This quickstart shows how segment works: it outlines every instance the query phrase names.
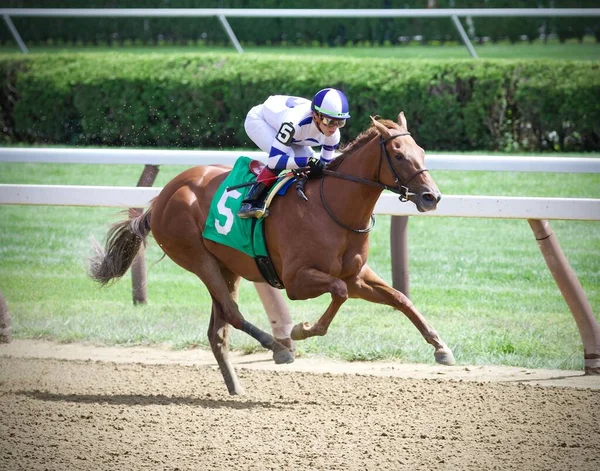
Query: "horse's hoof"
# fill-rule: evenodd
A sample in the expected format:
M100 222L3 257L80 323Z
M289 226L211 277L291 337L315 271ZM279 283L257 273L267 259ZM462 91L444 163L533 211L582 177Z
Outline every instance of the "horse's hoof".
M238 388L228 389L229 394L232 396L241 396L245 395L245 391L244 388L240 387L236 387Z
M441 350L437 351L434 353L435 361L439 364L450 366L455 365L455 359L451 350L447 349L448 350Z
M600 357L596 354L586 354L584 358L585 366L585 375L600 375Z
M310 328L310 324L307 322L302 322L304 323L297 324L292 328L291 335L291 339L296 340L303 340L309 337L308 332Z
M296 349L295 342L289 337L285 338L275 338L275 341L279 343L290 351L295 358L295 353Z
M585 375L600 375L600 367L590 367L586 366L585 369Z
M290 338L280 339L276 338L275 340L279 345L275 344L273 351L273 359L276 364L283 364L292 363L295 358L295 345L294 341Z
M292 352L287 349L283 349L278 351L273 351L273 359L276 365L277 364L286 364L293 363L294 361L294 356Z
M240 395L245 395L245 391L237 379L235 380L231 380L225 379L225 383L228 390L229 394L233 396Z

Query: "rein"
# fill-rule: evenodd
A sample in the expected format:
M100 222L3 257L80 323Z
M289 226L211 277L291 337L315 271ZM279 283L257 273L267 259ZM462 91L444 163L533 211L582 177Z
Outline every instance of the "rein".
M369 226L363 229L355 229L341 222L333 213L327 205L325 201L324 194L324 179L321 179L320 192L321 200L324 207L329 215L337 224L346 229L356 233L369 233L373 228L375 224L375 217L372 213L371 220ZM343 173L339 175L344 175Z
M380 154L378 169L377 181L373 181L350 175L326 169L323 170L323 175L342 179L387 190L399 195L400 202L407 202L414 194L409 191L408 184L414 177L429 170L424 168L417 171L404 182L402 182L400 177L393 166L385 145L389 141L399 137L411 135L408 131L401 133L392 135L384 139L381 135L379 136ZM339 225L350 231L357 233L367 233L371 231L375 224L375 217L371 214L371 223L367 228L361 229L354 229L342 223L332 212L325 202L324 193L324 179L321 179L320 194L322 203L331 218ZM387 186L379 181L380 177L383 155L394 178L394 182L398 187Z

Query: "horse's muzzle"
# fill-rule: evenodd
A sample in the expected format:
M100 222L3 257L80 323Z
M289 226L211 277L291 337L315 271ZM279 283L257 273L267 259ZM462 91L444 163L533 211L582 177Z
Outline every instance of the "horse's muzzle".
M436 209L438 203L441 199L441 193L426 192L422 192L424 193L415 194L411 196L410 200L414 203L416 207L419 212L426 212L431 211Z

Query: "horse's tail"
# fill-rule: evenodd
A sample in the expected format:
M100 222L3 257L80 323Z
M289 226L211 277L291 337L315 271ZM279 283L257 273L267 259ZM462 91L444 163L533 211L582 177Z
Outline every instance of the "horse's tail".
M152 203L149 209L141 214L133 208L129 210L130 218L114 224L107 233L105 247L103 248L93 239L93 250L94 254L90 257L88 274L93 280L98 282L103 286L122 277L130 267L142 244L146 245L146 238L151 229L150 220L152 209Z

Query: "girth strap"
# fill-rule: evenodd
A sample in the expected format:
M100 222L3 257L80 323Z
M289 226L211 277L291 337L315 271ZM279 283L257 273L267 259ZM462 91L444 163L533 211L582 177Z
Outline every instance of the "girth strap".
M265 241L265 247L267 252L267 256L256 255L254 258L258 268L261 274L270 285L278 289L284 289L284 285L279 278L273 265L270 257L268 254L268 248L266 245L266 240L264 232L264 223L260 225L263 234L263 238ZM251 240L254 240L254 233L256 229L256 225L258 220L254 218L252 221Z

